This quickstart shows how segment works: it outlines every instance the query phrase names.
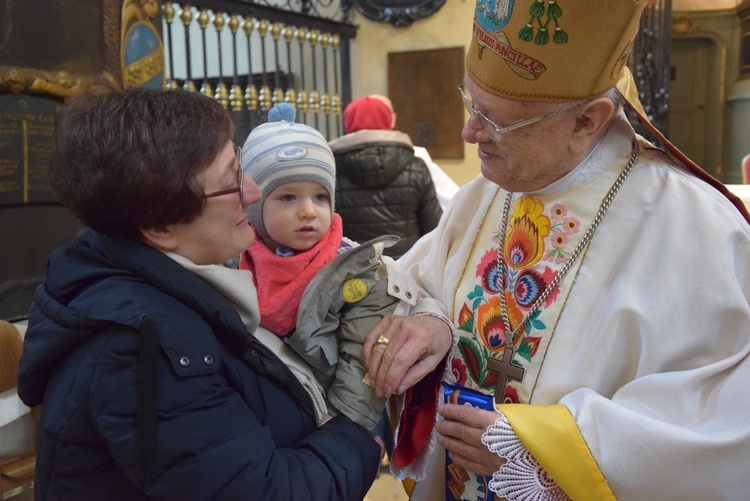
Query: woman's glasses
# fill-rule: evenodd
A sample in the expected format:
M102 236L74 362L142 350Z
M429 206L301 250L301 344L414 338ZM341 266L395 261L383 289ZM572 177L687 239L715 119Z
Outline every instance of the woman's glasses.
M243 202L244 182L245 176L241 166L241 148L235 145L235 155L237 162L237 185L236 187L220 190L202 195L206 199L234 193L239 193L240 204Z

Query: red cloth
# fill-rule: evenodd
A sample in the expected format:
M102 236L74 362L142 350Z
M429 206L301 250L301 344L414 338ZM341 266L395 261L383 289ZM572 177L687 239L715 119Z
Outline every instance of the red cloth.
M393 464L399 467L406 467L416 460L422 452L430 437L435 421L440 384L447 360L446 356L435 370L406 392L404 406L400 420L399 440L395 445L391 460Z
M389 107L382 101L378 99L369 97L362 97L351 102L344 110L343 117L345 132L350 133L365 129L390 130L393 123L392 113Z
M278 256L264 244L260 236L256 233L256 241L241 255L240 268L252 271L257 291L260 314L260 325L281 337L291 333L295 328L301 297L307 285L316 274L336 257L342 238L342 222L340 216L334 212L330 228L322 240L310 249L288 257Z

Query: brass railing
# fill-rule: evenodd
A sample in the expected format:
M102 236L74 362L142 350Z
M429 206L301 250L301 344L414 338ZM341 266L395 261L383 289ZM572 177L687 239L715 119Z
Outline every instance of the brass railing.
M342 133L341 113L343 103L351 99L351 81L349 73L349 42L356 34L356 28L348 23L348 13L337 10L340 20L321 17L319 10L329 4L317 2L316 16L243 1L211 1L198 0L188 3L164 2L162 6L166 80L166 87L180 87L212 97L233 112L238 140L242 140L253 127L265 121L267 111L276 103L288 102L297 108L297 121L314 126L330 139ZM303 2L312 11L312 2Z

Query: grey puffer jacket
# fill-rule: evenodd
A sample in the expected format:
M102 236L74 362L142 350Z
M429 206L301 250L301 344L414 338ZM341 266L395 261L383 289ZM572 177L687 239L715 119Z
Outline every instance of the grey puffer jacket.
M431 175L423 161L414 155L413 145L408 135L398 131L372 130L361 130L333 140L329 143L335 156L337 173L335 201L336 211L342 216L344 236L356 241L366 241L384 234L391 234L400 237L399 243L385 250L386 255L397 258L404 254L420 237L435 228L442 214Z

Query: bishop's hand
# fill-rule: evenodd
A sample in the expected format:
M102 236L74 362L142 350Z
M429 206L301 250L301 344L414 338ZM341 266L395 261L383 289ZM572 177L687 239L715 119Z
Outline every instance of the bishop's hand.
M447 324L438 318L426 315L418 316L388 316L375 325L368 335L363 346L363 356L369 370L369 380L379 397L396 393L401 394L432 372L443 359L452 345L452 335Z
M436 428L439 434L439 444L448 451L454 463L467 470L485 476L492 476L506 461L495 453L490 451L482 442L482 436L488 427L496 422L499 416L498 412L479 409L471 406L452 404L443 404L437 412L446 419L438 422Z

